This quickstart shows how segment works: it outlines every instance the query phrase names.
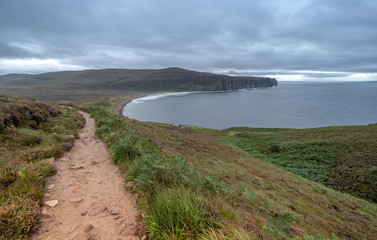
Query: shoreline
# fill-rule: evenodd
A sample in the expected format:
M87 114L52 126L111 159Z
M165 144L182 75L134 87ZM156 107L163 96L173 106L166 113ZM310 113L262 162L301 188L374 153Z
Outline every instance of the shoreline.
M126 105L132 101L136 99L152 96L156 96L172 94L179 93L181 92L158 92L156 93L146 93L135 96L132 96L116 104L113 109L112 113L119 115L123 117L128 118L122 114L122 112Z
M119 115L123 117L124 117L128 118L122 114L122 111L127 104L136 99L140 99L141 98L155 96L175 94L189 93L198 92L220 92L235 91L239 91L244 89L240 89L236 90L232 90L216 91L195 91L169 92L164 92L144 93L140 93L140 95L138 95L132 96L116 104L113 109L112 113ZM243 88L246 89L248 88Z

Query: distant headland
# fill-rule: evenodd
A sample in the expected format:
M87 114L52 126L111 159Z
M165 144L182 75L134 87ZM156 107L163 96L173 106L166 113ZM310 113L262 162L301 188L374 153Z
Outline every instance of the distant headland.
M174 92L189 91L217 91L234 90L247 88L268 87L278 86L278 82L275 78L229 76L210 73L193 71L180 68L168 68L164 69L110 69L53 72L38 74L9 74L0 76L0 93L35 98L39 100L50 101L72 101L76 102L89 101L93 98L97 100L99 96L103 98L116 97L138 93L152 93L166 91Z

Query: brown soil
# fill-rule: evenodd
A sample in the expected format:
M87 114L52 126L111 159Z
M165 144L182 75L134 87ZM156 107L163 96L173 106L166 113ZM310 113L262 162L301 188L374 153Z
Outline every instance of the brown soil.
M114 165L109 155L103 142L95 136L95 127L94 120L86 113L82 113L86 120L86 125L79 139L75 143L75 147L61 158L56 160L57 174L47 180L44 206L42 211L41 226L38 234L32 238L35 239L140 239L142 233L138 218L138 213L135 202L135 197L130 193L125 191L124 178L116 165Z

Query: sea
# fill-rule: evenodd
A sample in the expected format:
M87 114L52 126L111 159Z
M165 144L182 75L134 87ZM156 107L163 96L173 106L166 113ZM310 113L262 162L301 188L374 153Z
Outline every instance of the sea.
M365 125L377 123L377 82L297 82L281 81L277 87L245 89L234 91L208 92L188 92L156 95L135 99L125 106L123 110L123 115L130 118L143 121L196 126L215 129L224 129L232 127L279 128L310 128L330 126L355 125Z

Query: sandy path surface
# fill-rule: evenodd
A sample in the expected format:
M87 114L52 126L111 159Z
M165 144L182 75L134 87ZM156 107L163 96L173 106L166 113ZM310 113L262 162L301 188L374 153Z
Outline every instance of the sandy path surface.
M106 149L105 144L95 136L95 124L93 119L86 113L82 113L86 119L86 125L79 139L75 141L75 146L61 158L56 160L57 174L51 177L47 180L45 199L44 198L45 205L42 211L41 227L38 233L33 239L129 239L140 239L140 226L138 220L138 214L134 198L132 194L124 190L124 179L117 166L113 164L109 154Z

